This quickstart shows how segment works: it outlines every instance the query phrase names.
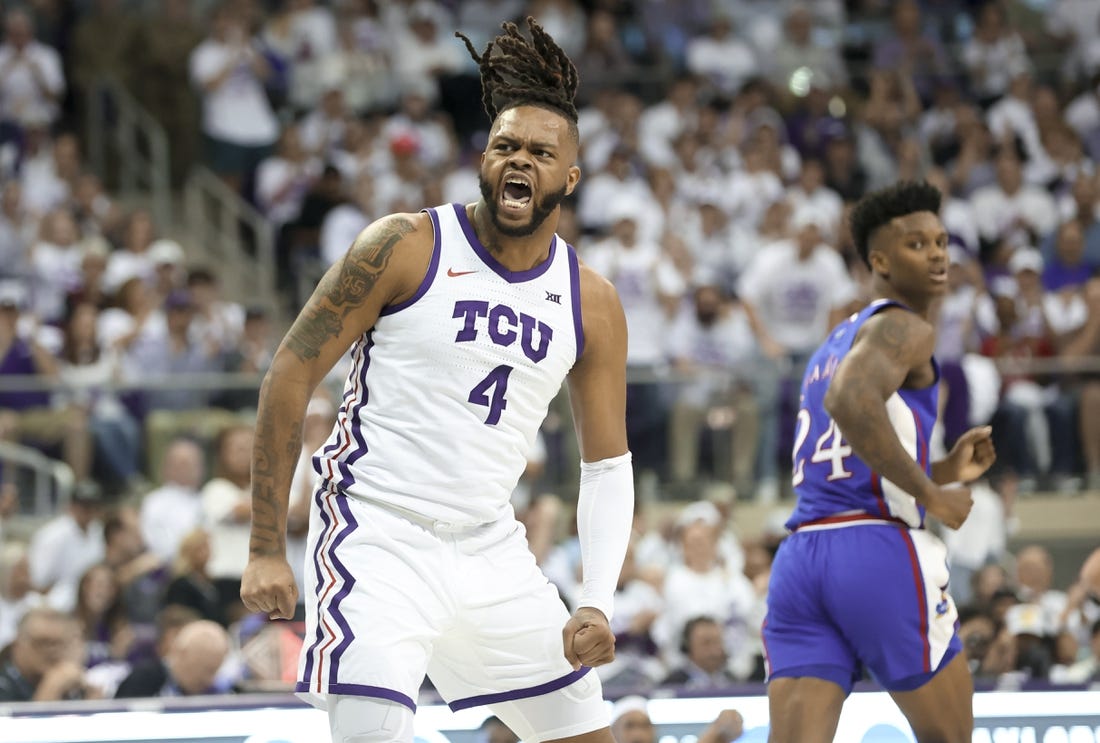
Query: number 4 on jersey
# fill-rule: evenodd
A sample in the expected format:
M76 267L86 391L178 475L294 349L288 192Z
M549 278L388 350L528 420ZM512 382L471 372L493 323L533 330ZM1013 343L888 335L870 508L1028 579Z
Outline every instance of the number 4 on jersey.
M485 421L486 425L495 425L499 422L502 411L508 406L505 396L512 367L508 365L500 365L495 368L480 382L472 389L467 401L471 403L489 407L489 412ZM489 393L490 388L494 388L491 398Z
M845 442L835 421L830 418L828 428L817 440L810 458L810 463L830 462L832 471L826 476L828 481L850 478L853 474L844 468L844 460L853 454L852 448ZM804 479L805 456L801 456L803 446L806 442L812 427L811 413L806 409L801 409L797 416L798 429L794 447L796 461L791 483L797 487Z

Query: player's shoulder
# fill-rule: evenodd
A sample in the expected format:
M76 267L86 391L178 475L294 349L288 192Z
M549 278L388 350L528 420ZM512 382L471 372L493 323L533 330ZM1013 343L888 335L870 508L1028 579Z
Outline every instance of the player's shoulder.
M424 212L416 213L392 213L381 217L373 221L362 230L353 245L353 249L368 250L372 246L382 245L392 249L399 243L408 246L427 240L429 247L434 241L434 230L430 217Z
M855 343L881 350L897 356L917 358L930 356L935 345L935 328L927 319L908 309L899 305L888 305L870 315L862 324L857 333Z

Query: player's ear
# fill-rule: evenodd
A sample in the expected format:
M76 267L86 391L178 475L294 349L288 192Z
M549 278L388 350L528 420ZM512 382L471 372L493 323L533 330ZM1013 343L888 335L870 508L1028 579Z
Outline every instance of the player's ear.
M889 276L890 263L884 251L870 247L868 254L868 259L872 272L885 276Z
M566 191L566 195L572 194L580 179L581 175L581 169L575 165L570 167L567 176Z

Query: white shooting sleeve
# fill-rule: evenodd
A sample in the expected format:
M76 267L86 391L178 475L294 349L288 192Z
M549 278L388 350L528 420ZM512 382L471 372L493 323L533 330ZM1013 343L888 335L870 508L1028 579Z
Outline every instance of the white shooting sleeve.
M631 452L591 463L582 462L577 511L578 533L581 551L583 583L577 607L596 607L611 621L613 611L613 598L633 527L634 486Z

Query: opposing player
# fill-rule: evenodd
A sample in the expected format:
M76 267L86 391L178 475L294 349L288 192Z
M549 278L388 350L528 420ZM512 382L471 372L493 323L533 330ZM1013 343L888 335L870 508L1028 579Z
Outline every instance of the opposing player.
M412 741L417 693L426 673L454 710L484 704L523 739L611 743L607 712L593 667L613 659L614 640L608 624L615 587L629 537L633 499L632 472L625 431L626 320L611 284L579 264L573 249L555 234L560 203L579 183L575 67L544 31L530 19L531 43L510 23L481 56L465 41L480 68L485 105L493 121L480 169L481 199L474 205L450 205L382 218L362 232L340 263L328 271L280 346L262 386L253 467L253 517L249 561L241 586L247 608L289 618L297 595L285 552L287 496L309 393L350 346L353 362L334 432L313 460L325 482L314 497L308 543L307 639L300 660L299 694L328 711L334 741ZM583 592L572 617L535 563L508 501L548 407L567 378L582 457L578 520L583 566Z
M799 501L786 527L793 532L780 547L771 574L764 631L771 719L770 743L810 743L833 740L843 702L864 668L891 693L921 743L960 743L972 739L972 680L955 629L956 609L948 593L948 572L944 544L924 528L926 511L953 529L962 524L972 507L969 488L950 484L969 482L985 472L995 459L989 427L968 430L945 459L930 463L928 442L937 413L938 367L933 357L934 329L928 319L930 304L943 293L948 274L947 234L938 217L940 193L927 183L904 183L867 195L852 211L851 228L862 257L871 269L877 299L835 328L810 360L803 380L795 443L793 481Z

